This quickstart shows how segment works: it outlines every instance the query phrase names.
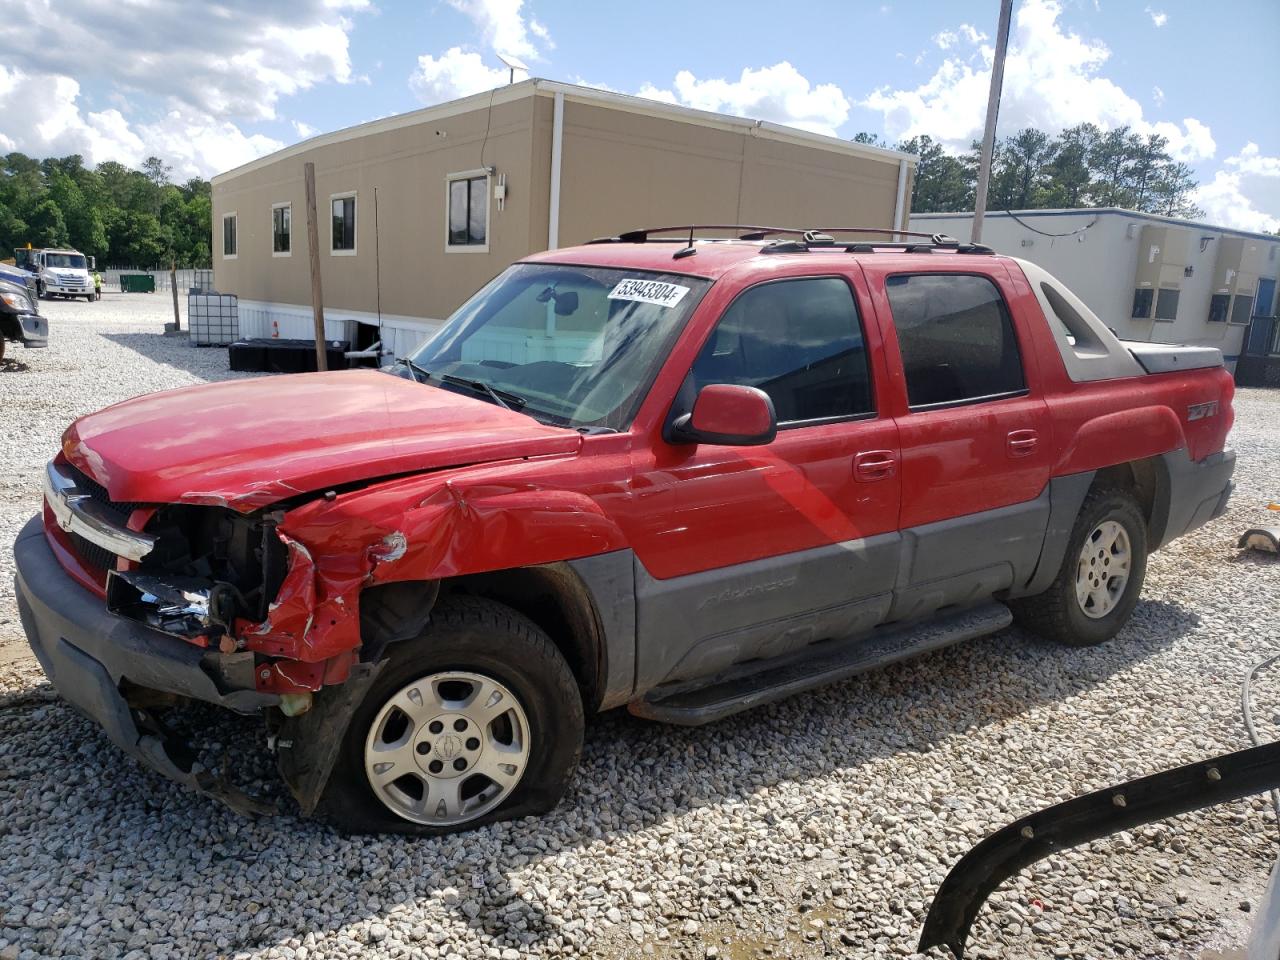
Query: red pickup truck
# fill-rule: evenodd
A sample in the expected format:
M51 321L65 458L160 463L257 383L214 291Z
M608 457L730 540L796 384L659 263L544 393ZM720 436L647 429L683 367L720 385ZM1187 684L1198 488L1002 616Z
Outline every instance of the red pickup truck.
M887 244L852 231L743 230L731 239L694 239L641 230L515 263L460 308L421 348L390 369L265 377L139 397L75 421L46 471L44 509L15 542L18 605L30 643L53 684L123 749L176 780L246 810L252 801L187 750L165 718L191 699L264 716L282 774L305 814L317 811L350 831L436 832L549 810L575 772L586 714L620 706L664 723L699 724L928 650L1002 629L1015 620L1063 644L1098 644L1119 632L1140 596L1147 553L1224 512L1231 485L1232 381L1217 350L1122 342L1075 296L1037 266L943 237Z

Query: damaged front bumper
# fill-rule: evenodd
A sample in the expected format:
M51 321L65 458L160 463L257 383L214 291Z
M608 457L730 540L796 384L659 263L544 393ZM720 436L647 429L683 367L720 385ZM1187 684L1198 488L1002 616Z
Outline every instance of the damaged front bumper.
M58 563L46 539L41 520L37 516L22 529L13 547L17 570L15 586L21 620L31 646L44 671L62 697L101 726L112 741L124 751L178 783L211 796L242 813L265 812L262 804L196 765L183 761L181 752L149 723L147 712L131 706L124 691L134 688L212 703L246 715L280 704L280 695L255 689L253 653L224 654L200 647L105 610L101 599L80 586Z

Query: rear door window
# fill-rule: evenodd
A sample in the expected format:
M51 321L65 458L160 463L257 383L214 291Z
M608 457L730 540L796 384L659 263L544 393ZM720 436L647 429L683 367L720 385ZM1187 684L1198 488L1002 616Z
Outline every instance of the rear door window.
M743 291L725 312L691 369L694 391L714 382L758 387L771 397L780 424L853 417L874 412L865 346L853 293L845 280L833 276L772 281Z
M958 274L909 274L888 277L886 287L903 362L911 409L928 408L1000 398L1025 392L1026 384L1019 350L1010 314L996 286L986 277Z

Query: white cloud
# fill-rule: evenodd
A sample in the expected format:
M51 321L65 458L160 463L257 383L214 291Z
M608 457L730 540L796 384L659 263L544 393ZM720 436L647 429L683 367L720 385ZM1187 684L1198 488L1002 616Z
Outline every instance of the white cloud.
M177 181L197 176L207 177L283 147L283 142L260 134L246 134L231 121L214 119L203 113L175 103L161 118L153 122L130 122L119 110L91 111L82 107L80 83L70 77L53 74L29 74L0 66L0 116L5 116L5 132L0 134L0 150L18 151L37 157L81 154L91 166L111 159L135 168L148 156L157 155L171 165Z
M976 45L988 39L986 34L980 32L970 24L962 23L956 31L942 30L931 39L941 49L949 49L955 46L962 39L972 45Z
M5 63L0 68L0 114L4 119L0 144L37 156L81 153L91 164L113 159L133 166L153 154L173 165L175 177L207 176L283 146L276 138L243 130L240 123L277 119L280 100L324 82L354 83L348 47L349 12L368 9L370 0L229 0L202 8L193 20L192 9L180 4L126 4L124 8L81 0L50 0L11 0L0 20L0 45ZM94 112L86 103L86 92L116 108Z
M145 147L141 138L131 130L123 115L116 108L98 112L83 112L79 106L80 85L70 77L45 74L32 75L0 65L0 116L4 117L4 132L0 132L0 147L7 151L18 151L38 157L79 153L94 163L109 159L136 166L145 156Z
M1161 28L1168 22L1168 16L1166 12L1153 10L1150 6L1146 6L1145 11L1151 19L1156 28Z
M1026 0L1018 6L1007 60L999 121L1000 131L1012 131L1029 126L1052 132L1087 121L1106 129L1127 125L1142 134L1153 132L1169 137L1171 154L1190 163L1213 156L1217 148L1207 126L1191 117L1181 123L1146 121L1140 103L1099 72L1112 54L1102 41L1088 39L1065 29L1059 21L1062 7L1057 0ZM955 152L967 150L971 141L981 135L994 53L981 34L963 35L975 49L948 56L929 80L912 90L883 87L874 91L860 104L883 114L886 132L890 140L927 134Z
M147 153L161 156L172 165L175 179L180 180L214 171L226 171L283 147L285 142L260 134L246 134L230 121L219 121L197 112L175 107L159 122L139 125L136 130L147 146Z
M115 7L88 0L44 0L10 0L0 21L0 47L9 66L29 73L74 76L83 83L100 82L149 96L157 93L218 119L274 119L278 100L326 81L351 82L352 72L348 49L349 11L366 9L370 0L232 0L196 9L181 3Z
M1168 152L1174 159L1189 163L1194 163L1211 158L1216 154L1216 143L1209 127L1193 117L1185 117L1180 124L1167 121L1150 122L1139 119L1133 122L1134 129L1141 134L1156 134L1164 137L1169 141Z
M418 66L409 79L409 87L424 104L430 105L488 90L508 83L509 73L505 67L489 67L479 53L456 47L450 48L437 58L430 55L423 55L418 58Z
M290 122L300 139L308 139L319 133L319 130L315 127L302 121L294 120Z
M1152 98L1157 106L1162 106L1164 102L1165 98L1164 92L1160 86L1154 85L1152 92Z
M848 118L851 102L839 87L829 83L814 85L786 60L774 65L758 69L744 68L738 80L714 79L699 80L691 71L683 70L676 75L672 89L660 88L648 83L638 92L639 96L711 111L723 112L780 123L814 132L833 135Z
M520 58L541 59L542 53L530 35L548 49L554 48L554 44L546 27L531 17L526 18L523 12L524 0L447 0L451 6L471 19L480 30L484 41L496 52L513 55Z
M1254 231L1274 231L1280 228L1280 157L1264 156L1255 142L1248 142L1240 153L1225 160L1223 167L1216 172L1212 181L1197 188L1193 195L1193 201L1204 209L1208 222Z

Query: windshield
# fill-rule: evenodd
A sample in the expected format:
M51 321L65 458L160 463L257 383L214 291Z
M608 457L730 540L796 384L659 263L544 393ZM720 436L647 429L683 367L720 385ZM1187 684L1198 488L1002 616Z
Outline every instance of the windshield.
M455 387L467 380L476 393L492 396L543 421L569 426L625 429L680 331L710 282L693 277L604 268L518 264L509 268L462 306L410 359L412 369Z
M83 255L77 254L68 254L54 253L45 255L45 263L47 267L56 268L86 269L86 259Z

